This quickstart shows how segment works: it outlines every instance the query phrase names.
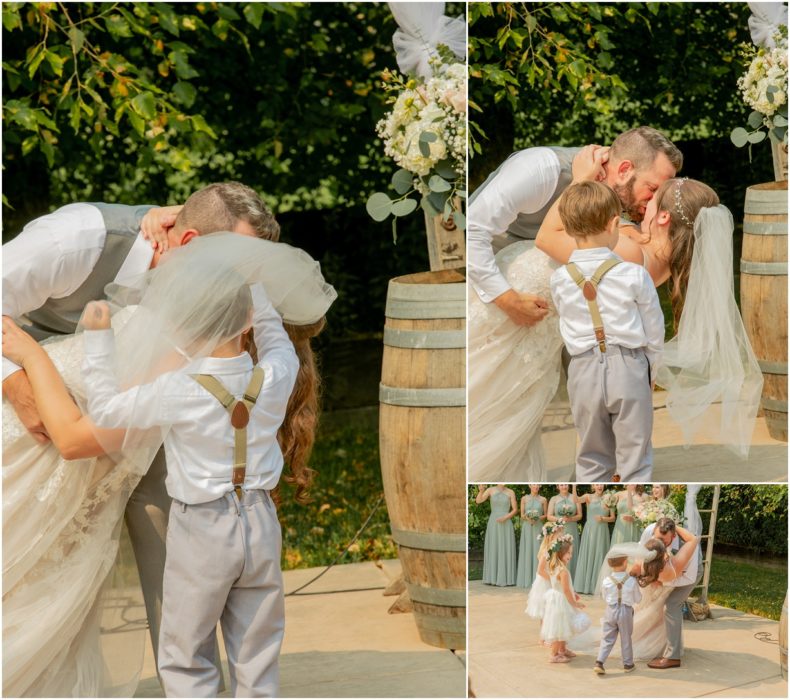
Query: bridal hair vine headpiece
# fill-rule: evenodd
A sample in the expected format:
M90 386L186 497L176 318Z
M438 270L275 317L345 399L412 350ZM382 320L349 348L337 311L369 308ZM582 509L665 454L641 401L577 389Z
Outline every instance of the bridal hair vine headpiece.
M693 223L684 212L681 200L681 189L683 184L688 181L688 177L680 178L674 190L675 207L676 211L680 218L688 227L693 228Z
M547 549L546 556L547 560L551 558L552 555L560 550L564 543L573 543L573 539L572 535L568 534L563 534L556 539Z

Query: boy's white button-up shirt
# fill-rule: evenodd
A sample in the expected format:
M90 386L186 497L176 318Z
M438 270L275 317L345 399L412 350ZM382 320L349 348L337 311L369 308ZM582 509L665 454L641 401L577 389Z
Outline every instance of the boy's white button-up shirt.
M605 577L601 585L601 595L607 605L618 605L618 586L611 580L610 576L622 583L620 604L632 607L642 600L641 592L636 578L628 574L628 572L612 572L610 575Z
M234 435L229 413L218 400L192 378L189 374L209 374L215 376L236 398L240 398L250 382L254 365L248 352L232 358L209 357L194 361L181 370L164 374L151 383L120 391L112 369L114 353L114 335L112 329L84 332L85 354L83 368L90 416L101 428L149 428L159 426L169 427L164 442L167 466L166 488L171 497L187 504L197 504L217 499L232 490ZM283 466L283 458L276 436L283 421L299 368L299 359L278 315L260 284L251 286L254 311L253 324L260 365L264 372L264 381L247 426L247 465L244 489L272 489L277 485Z
M616 345L632 349L644 347L650 366L655 367L663 349L664 337L664 319L655 287L646 269L633 263L622 261L607 273L597 288L597 301L604 327L607 345ZM580 288L564 266L556 269L551 278L551 291L554 304L560 316L560 331L570 356L580 355L598 345L588 304ZM603 248L577 249L571 254L570 261L576 265L584 276L589 279L603 262L611 257L617 257L610 249Z

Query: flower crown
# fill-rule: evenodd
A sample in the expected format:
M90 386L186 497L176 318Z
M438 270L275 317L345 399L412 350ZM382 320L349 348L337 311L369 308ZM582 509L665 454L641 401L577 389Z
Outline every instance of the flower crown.
M554 533L560 529L565 526L565 520L561 518L554 522L546 522L541 529L541 537L538 539L542 539L547 536Z
M548 548L546 554L546 558L549 559L551 558L552 554L556 553L560 550L564 543L573 543L573 536L570 534L563 534L556 539Z
M685 177L679 180L674 190L674 196L676 212L680 218L688 227L693 228L693 223L684 212L681 200L681 193L680 191L683 184L689 180Z

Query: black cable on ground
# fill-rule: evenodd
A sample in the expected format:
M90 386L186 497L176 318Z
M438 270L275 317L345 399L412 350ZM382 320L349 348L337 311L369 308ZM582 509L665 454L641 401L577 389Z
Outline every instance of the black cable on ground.
M351 547L357 540L365 530L373 517L380 507L384 500L384 494L382 493L373 509L365 521L357 532L341 553L322 571L309 581L304 584L293 591L285 594L286 597L296 595L302 590L316 581L326 573L342 559ZM354 590L376 590L379 588L372 588L370 589L351 589ZM345 592L351 592L349 591L330 591L326 593ZM313 595L311 594L301 594L304 595ZM382 585L381 589L385 588Z

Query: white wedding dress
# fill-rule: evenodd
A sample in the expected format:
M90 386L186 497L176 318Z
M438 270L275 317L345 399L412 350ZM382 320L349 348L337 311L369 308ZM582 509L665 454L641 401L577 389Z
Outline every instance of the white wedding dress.
M125 505L140 478L123 460L117 464L107 457L64 461L54 446L38 444L21 425L9 403L3 401L3 696L72 697L131 696L135 690L144 651L145 626L129 619L122 599L136 598L137 575L132 556L123 567L116 566ZM83 396L81 375L82 337L67 336L46 344L46 349L78 404Z
M549 301L549 314L544 320L531 327L517 326L494 303L484 304L471 288L468 293L469 477L472 482L540 482L546 479L546 468L540 435L540 430L545 410L556 392L560 378L562 341L556 310L551 302L550 277L559 264L526 241L509 245L497 254L496 260L509 284L518 292L536 293Z

